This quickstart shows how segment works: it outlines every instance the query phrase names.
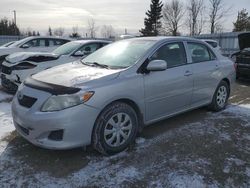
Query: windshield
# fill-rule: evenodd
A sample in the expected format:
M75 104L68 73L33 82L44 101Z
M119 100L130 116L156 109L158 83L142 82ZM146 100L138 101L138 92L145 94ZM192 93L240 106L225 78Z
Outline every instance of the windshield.
M16 47L23 43L24 43L30 40L32 38L30 37L26 37L26 38L19 40L8 46L9 47Z
M110 68L125 68L130 67L130 66L135 64L140 57L146 53L146 51L156 43L156 41L152 40L126 40L122 41L116 42L105 47L99 50L88 56L84 59L81 61L85 64L90 64L97 63L100 65L104 65L109 67Z
M11 45L15 42L17 41L13 41L11 42L5 43L5 44L0 47L7 47Z
M52 53L60 55L66 55L70 54L80 47L81 45L82 47L82 44L78 42L69 42L59 47L52 52Z

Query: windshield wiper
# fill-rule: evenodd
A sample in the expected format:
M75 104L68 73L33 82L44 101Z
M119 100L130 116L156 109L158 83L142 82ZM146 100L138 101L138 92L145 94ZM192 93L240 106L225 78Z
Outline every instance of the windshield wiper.
M84 62L82 61L83 64L86 65L99 67L107 69L111 69L110 68L109 66L104 64L100 64L96 62Z

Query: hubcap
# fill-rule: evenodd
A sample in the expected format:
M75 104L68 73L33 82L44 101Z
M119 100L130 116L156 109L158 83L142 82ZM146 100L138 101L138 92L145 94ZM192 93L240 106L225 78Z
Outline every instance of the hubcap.
M220 107L224 107L227 99L227 90L225 86L221 86L218 90L217 95L217 99L216 97L217 103Z
M110 118L105 126L104 133L104 137L105 141L109 146L113 147L117 147L121 145L126 142L130 135L132 130L132 123L131 119L129 115L125 113L117 113Z

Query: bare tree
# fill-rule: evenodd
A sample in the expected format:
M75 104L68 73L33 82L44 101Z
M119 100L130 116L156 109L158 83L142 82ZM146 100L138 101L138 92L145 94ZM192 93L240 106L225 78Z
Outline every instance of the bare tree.
M72 29L72 33L70 35L71 38L79 38L80 36L80 34L78 32L78 26L73 26Z
M63 36L65 29L63 27L59 27L55 29L54 30L54 35L59 36Z
M115 33L114 28L113 29L112 25L103 25L101 29L101 31L102 37L106 38L110 38L114 37Z
M224 18L231 8L226 8L226 7L223 2L223 0L209 0L209 16L210 28L210 32L213 33L217 32L218 30L220 31L222 27L221 24L222 19Z
M204 5L203 0L190 0L188 6L187 5L188 17L188 25L190 32L190 36L199 35L202 31L204 23L204 15L203 13L204 9Z
M96 23L94 19L92 18L88 20L88 31L89 35L91 38L95 38L96 37L96 33L98 29L98 26L97 28Z
M173 36L177 36L178 34L178 30L181 24L181 19L182 19L185 12L184 13L184 8L183 3L182 3L178 0L173 0L170 2L165 4L162 11L163 17L163 26L167 33L169 33L173 35Z

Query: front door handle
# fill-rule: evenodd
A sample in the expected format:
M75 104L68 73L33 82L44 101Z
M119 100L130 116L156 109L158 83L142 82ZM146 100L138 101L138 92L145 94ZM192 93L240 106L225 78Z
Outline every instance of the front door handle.
M216 70L220 69L219 68L219 65L216 65Z
M191 76L193 73L190 71L186 71L184 75L185 76Z

